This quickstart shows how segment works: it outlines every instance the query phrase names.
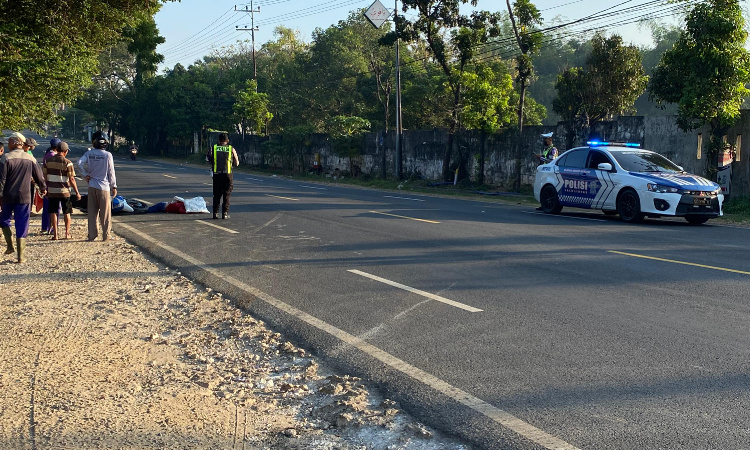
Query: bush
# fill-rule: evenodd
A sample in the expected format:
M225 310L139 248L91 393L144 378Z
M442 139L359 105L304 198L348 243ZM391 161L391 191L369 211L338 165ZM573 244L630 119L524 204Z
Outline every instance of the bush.
M724 212L728 214L739 214L750 215L750 196L745 195L741 196L732 197L724 203Z

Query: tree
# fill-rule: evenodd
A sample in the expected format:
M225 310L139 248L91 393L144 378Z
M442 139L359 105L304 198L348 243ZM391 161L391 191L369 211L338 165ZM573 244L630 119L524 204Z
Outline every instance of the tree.
M693 6L686 18L686 25L674 47L666 52L653 72L649 89L649 97L659 103L674 103L678 104L677 126L686 132L708 124L711 136L708 149L707 174L715 180L717 170L719 150L723 148L722 137L727 128L734 124L740 116L740 108L744 99L750 92L746 86L750 81L750 52L744 47L748 36L739 0L707 0Z
M160 7L160 0L121 0L111 1L81 0L70 2L60 2L56 0L15 0L2 2L3 19L0 23L0 99L0 127L18 129L28 126L37 129L56 115L56 110L62 105L71 102L80 95L81 88L90 84L92 75L97 73L99 53L117 40L124 28L136 22L144 15L153 15Z
M528 85L533 81L534 71L532 57L539 49L541 45L542 35L538 32L537 27L542 24L542 17L535 5L528 0L516 0L511 8L510 0L506 0L509 15L520 53L516 58L516 82L519 90L518 117L519 140L517 144L516 155L516 166L515 189L519 192L521 184L521 148L520 140L523 130L524 104Z
M257 93L257 84L255 80L248 80L246 83L246 88L237 92L236 101L232 109L237 117L241 119L243 139L246 132L245 127L249 128L256 134L261 134L264 127L267 129L269 123L274 115L268 110L269 102L268 95L264 93Z
M460 125L460 113L462 102L462 75L469 63L475 58L478 46L487 42L489 38L499 35L499 15L486 12L475 12L469 17L460 14L459 5L469 3L469 0L402 0L402 11L406 13L413 9L417 11L417 18L411 21L402 16L397 16L396 31L388 34L381 40L381 44L388 46L393 45L398 37L407 42L425 41L432 56L442 70L448 84L452 98L452 104L449 112L449 137L443 159L442 175L445 180L450 180L450 165L454 136ZM471 5L476 6L478 0L471 0ZM460 159L459 164L466 163Z
M99 72L92 77L92 83L75 103L76 107L90 113L96 122L109 130L110 137L113 141L116 135L127 135L130 139L142 141L145 133L142 126L140 126L142 115L138 105L143 84L154 76L158 62L164 57L156 52L156 47L164 41L151 16L143 16L138 22L125 28L117 43L99 54Z
M593 123L613 116L634 112L633 106L636 100L646 89L649 77L645 75L639 50L633 46L624 46L621 37L617 35L606 38L598 32L592 40L592 49L587 59L585 68L572 68L565 71L559 76L556 86L558 95L553 102L553 108L569 125L568 147L572 146L572 134L575 129L589 129Z
M511 103L513 88L512 77L507 73L497 73L487 65L480 65L472 72L463 73L464 81L466 106L462 112L462 121L467 127L481 130L481 143L477 183L484 184L484 172L487 134L495 133L513 122L514 109Z

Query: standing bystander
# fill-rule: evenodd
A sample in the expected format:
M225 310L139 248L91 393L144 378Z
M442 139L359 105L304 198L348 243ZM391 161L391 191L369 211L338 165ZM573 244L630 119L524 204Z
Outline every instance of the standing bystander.
M34 158L24 151L25 138L19 133L14 133L8 140L9 152L0 159L0 203L2 203L2 211L0 211L0 227L6 240L7 248L4 254L12 254L14 251L11 227L11 219L15 220L17 252L17 260L19 264L25 262L25 248L29 225L31 200L29 196L28 182L32 178L38 185L43 196L46 192L46 186L42 171Z
M239 160L236 151L229 143L228 135L225 133L221 133L218 138L219 143L211 148L206 155L206 161L211 164L213 185L213 219L218 219L219 209L221 204L222 219L229 219L229 209L230 199L233 188L233 183L232 166L239 166Z
M65 231L65 239L71 239L70 229L71 223L72 204L70 187L72 187L76 196L76 200L82 199L75 180L75 174L73 163L66 158L69 148L67 143L63 142L59 142L56 147L56 156L46 159L43 170L48 190L47 197L49 204L50 215L49 219L52 225L53 240L58 240L58 215L57 211L61 208L64 215Z
M52 230L52 226L50 222L51 217L49 207L49 195L43 198L43 211L41 223L41 234L50 234ZM45 166L47 161L51 158L57 156L57 145L62 142L59 138L55 137L50 140L50 146L43 157L43 169ZM62 212L62 209L56 211L58 214Z
M77 162L81 173L85 178L88 184L88 241L94 241L98 235L97 224L97 218L101 225L103 241L111 239L111 196L117 196L117 186L112 154L107 151L108 143L106 135L100 131L96 131L92 137L93 148L85 153ZM85 169L86 164L89 170Z

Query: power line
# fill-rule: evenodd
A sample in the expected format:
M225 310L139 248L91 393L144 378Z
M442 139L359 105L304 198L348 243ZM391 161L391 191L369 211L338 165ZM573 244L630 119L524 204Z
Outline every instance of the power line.
M176 49L184 46L191 42L195 38L199 36L217 22L230 12L232 11L232 7L226 11L218 18L210 24L198 32L194 34L188 38L175 44L174 46L165 48L164 51L172 51Z
M270 17L266 19L258 21L259 26L276 24L284 20L294 20L319 14L334 10L343 7L361 3L369 0L357 0L346 2L342 2L338 0L331 0L321 4L292 12ZM199 42L195 42L191 45L191 49L186 52L181 52L178 54L165 55L165 65L183 59L192 55L196 55L211 47L220 47L234 41L234 38L224 39L218 42L217 41L233 34L225 30L224 32L218 31L212 34L204 36ZM238 19L229 25L234 25L242 20ZM329 5L321 10L320 6ZM199 47L194 45L206 44ZM212 42L205 44L208 40Z

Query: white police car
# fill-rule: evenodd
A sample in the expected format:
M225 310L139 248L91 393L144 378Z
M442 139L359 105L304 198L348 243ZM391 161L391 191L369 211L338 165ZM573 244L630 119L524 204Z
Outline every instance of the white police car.
M538 167L534 184L534 196L541 204L542 211L552 214L558 214L564 206L601 210L606 214L618 214L624 222L637 222L645 217L675 216L683 217L691 224L701 224L712 218L723 215L722 209L723 195L718 184L699 176L686 173L683 169L658 153L639 148L639 144L602 142L592 141L587 146L568 150L553 161Z

